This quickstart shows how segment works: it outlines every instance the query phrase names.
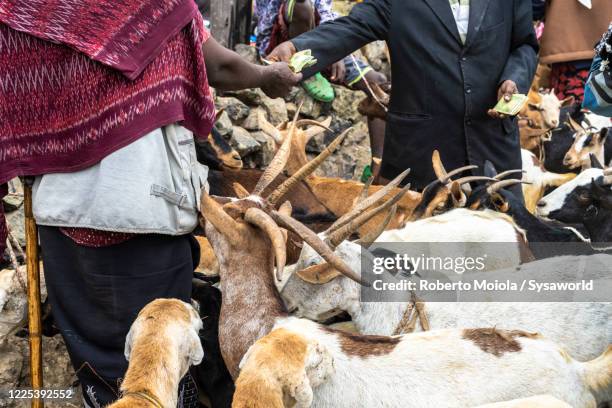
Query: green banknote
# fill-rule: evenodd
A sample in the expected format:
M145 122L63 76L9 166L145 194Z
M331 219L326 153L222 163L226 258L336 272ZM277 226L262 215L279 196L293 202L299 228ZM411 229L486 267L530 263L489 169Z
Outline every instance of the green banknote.
M528 97L523 94L513 94L511 100L507 102L503 97L497 104L494 108L494 110L500 113L510 116L514 116L518 114L523 107L527 101Z
M296 73L300 73L304 69L312 66L316 64L317 60L311 54L311 50L309 49L295 53L292 57L289 63L290 68Z

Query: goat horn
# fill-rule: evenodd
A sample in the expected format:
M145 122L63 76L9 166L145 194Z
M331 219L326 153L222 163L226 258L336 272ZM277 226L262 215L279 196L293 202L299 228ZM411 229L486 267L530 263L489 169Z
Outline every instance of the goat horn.
M374 217L383 211L396 204L405 194L410 188L410 184L408 184L390 200L382 204L363 213L352 220L341 228L338 229L331 234L329 234L326 240L330 247L335 249L339 245L345 240L350 237L351 234Z
M317 124L310 128L306 130L303 134L303 142L305 146L311 138L321 133L321 129L324 129L330 131L329 127L332 121L332 117L331 116L322 122L317 122Z
M346 136L353 128L349 128L339 136L319 154L316 158L309 162L301 168L293 175L276 188L268 197L268 202L274 205L288 192L298 183L303 180L315 171L321 164L325 160L329 157L342 142Z
M359 200L358 202L364 201L368 196L369 189L372 183L374 178L373 177L369 177L365 183L359 198Z
M476 169L479 167L475 165L467 165L469 166L464 166L451 171L451 172L447 173L445 177L443 179L439 180L444 184L448 183L451 179L454 176L463 172L470 170Z
M361 277L351 270L349 266L324 243L315 233L298 221L281 213L273 210L271 213L272 218L280 225L294 232L318 253L330 265L347 277L362 285L366 285L366 283L362 281Z
M264 231L268 236L272 244L274 251L276 263L276 277L279 282L283 275L283 271L286 261L286 244L284 235L281 230L271 217L262 210L255 207L251 207L245 212L244 219L245 221L258 227Z
M327 131L334 132L330 128L322 123L315 120L309 119L302 119L298 121L297 120L296 126L298 129L307 125L315 126L316 127L321 128Z
M497 179L484 176L468 176L456 180L452 182L459 184L457 185L461 185L473 182L480 181L494 181L492 182L498 181Z
M447 173L442 163L439 151L438 150L434 150L432 156L432 163L434 172L437 177L440 181L442 181L447 177Z
M514 174L524 174L527 172L526 171L521 169L517 169L515 170L511 170L505 171L496 175L494 178L494 179L498 180L502 180L507 177Z
M393 205L382 223L379 224L377 228L370 232L366 235L355 242L367 248L384 232L392 220L395 216L398 208L397 204Z
M283 138L280 130L271 124L266 118L263 110L259 110L258 117L258 122L260 129L274 139L275 143L279 145L283 142Z
M280 206L278 211L283 214L289 216L291 216L292 212L292 205L290 201L286 201Z
M518 184L529 184L521 180L515 179L509 179L507 180L497 181L497 182L489 186L486 191L490 195L491 195L499 191L504 188Z
M201 196L201 212L205 219L209 222L222 234L231 242L240 242L241 237L238 227L238 223L225 212L220 204L213 200L203 188Z
M342 216L331 225L326 232L327 234L331 234L337 229L342 227L351 221L366 209L382 200L393 189L397 187L404 179L410 173L411 169L407 169L385 186L364 200L358 203L347 213Z
M261 195L265 189L267 187L275 180L285 167L289 158L291 149L292 140L296 129L295 125L297 121L302 104L300 104L293 119L292 124L281 146L272 161L268 166L259 180L253 192L253 195Z

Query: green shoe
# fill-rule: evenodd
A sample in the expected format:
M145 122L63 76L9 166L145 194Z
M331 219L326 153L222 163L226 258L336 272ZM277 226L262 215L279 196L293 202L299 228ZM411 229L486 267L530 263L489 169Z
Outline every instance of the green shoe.
M317 74L310 78L302 82L302 86L309 95L316 100L322 102L331 102L334 100L335 96L334 90L328 80L321 75L321 73L317 73Z

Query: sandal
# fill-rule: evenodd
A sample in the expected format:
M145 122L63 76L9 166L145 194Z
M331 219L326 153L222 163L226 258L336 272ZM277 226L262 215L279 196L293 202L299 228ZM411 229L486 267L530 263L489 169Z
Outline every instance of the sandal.
M333 88L327 79L322 76L321 73L317 73L312 77L302 82L302 85L306 92L314 99L321 102L332 102L335 97L335 93Z

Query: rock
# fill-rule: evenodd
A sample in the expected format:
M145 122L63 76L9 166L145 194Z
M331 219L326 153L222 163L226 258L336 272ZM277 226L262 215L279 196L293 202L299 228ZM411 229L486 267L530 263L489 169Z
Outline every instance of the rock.
M249 155L255 152L260 149L260 145L250 134L247 130L239 126L234 126L232 131L232 135L230 139L230 144L240 155L244 159Z
M216 102L217 109L224 109L229 116L233 123L238 123L245 119L248 115L250 110L248 106L241 101L236 98L232 97L217 97Z
M363 54L365 58L372 68L384 74L389 78L391 74L391 66L388 57L386 49L386 43L383 41L376 41L369 44L362 48Z
M251 132L251 136L260 144L261 149L256 152L254 159L255 165L260 168L263 167L267 167L276 153L277 150L276 145L273 139L265 133L260 131Z
M292 102L288 102L286 106L287 106L287 111L288 117L293 117L295 114L297 110L297 106Z
M314 99L309 95L306 92L303 88L299 88L299 90L294 99L296 106L298 106L303 102L302 108L300 112L301 116L308 118L316 118L320 116L322 111L322 104Z
M23 197L23 187L21 182L19 178L15 178L8 182L8 195L3 198L3 204L5 212L9 212L14 211L18 209L22 206L24 198Z
M234 49L241 57L251 63L255 64L259 64L259 61L257 49L255 47L245 44L237 44Z
M285 100L281 98L272 99L264 95L264 97L262 100L262 104L264 108L268 114L268 121L276 126L281 123L288 121L287 108Z
M18 210L11 212L6 214L6 220L12 233L18 240L22 247L25 247L26 242L25 239L25 222L24 209L22 205Z
M13 339L8 339L5 345L0 345L0 384L2 384L3 390L13 389L18 387L24 364L25 357L20 348L18 342L14 342Z
M265 116L265 110L261 107L257 107L250 110L249 116L242 122L242 127L250 131L256 131L260 130L259 121L259 113L263 111Z
M332 104L332 108L337 114L341 118L350 120L354 123L364 119L357 110L357 108L362 99L367 95L360 91L353 91L343 87L334 85L336 96Z
M215 124L215 128L219 131L221 135L225 137L229 137L230 134L231 136L233 126L232 122L227 112L223 112L219 117L219 118Z
M246 104L252 106L261 105L266 98L268 98L263 91L259 88L248 88L242 90L225 92L225 96L226 95L232 96Z

